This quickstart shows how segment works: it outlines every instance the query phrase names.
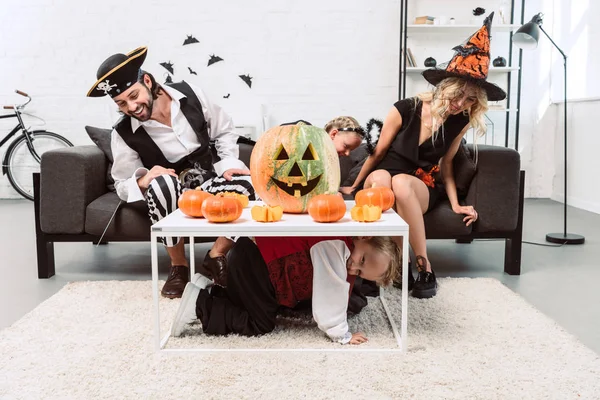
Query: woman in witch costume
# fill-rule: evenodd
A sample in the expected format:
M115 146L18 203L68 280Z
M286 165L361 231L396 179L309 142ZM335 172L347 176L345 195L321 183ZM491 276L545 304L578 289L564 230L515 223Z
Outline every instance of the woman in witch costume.
M392 189L396 198L395 211L409 224L410 244L416 256L418 275L417 281L409 274L413 297L428 298L436 295L437 285L435 275L427 256L426 241L423 215L436 204L445 189L453 211L464 216L463 220L467 226L478 220L478 214L472 205L461 205L458 201L452 161L467 130L472 127L480 137L486 130L484 115L488 108L488 101L502 101L507 95L502 89L486 81L490 60L490 31L493 13L486 18L482 27L463 45L455 47L456 54L445 68L433 68L423 72L424 78L435 87L432 91L396 102L385 119L381 134L372 154L366 160L353 185L339 189L344 193L352 193L361 187L386 186Z

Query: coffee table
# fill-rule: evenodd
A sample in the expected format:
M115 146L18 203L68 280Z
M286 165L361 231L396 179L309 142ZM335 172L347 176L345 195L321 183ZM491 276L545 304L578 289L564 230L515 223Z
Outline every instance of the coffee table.
M152 285L153 289L155 337L155 347L157 351L169 352L178 351L305 351L360 351L360 346L341 346L335 349L164 349L170 335L170 330L162 339L160 329L158 274L158 237L168 236L173 237L188 237L190 245L190 270L192 277L195 271L194 237L241 236L256 237L267 236L403 236L402 263L403 272L408 270L408 225L392 209L384 212L380 220L371 223L354 222L350 217L350 208L355 205L354 201L346 201L347 213L340 221L333 223L317 223L307 214L284 214L280 221L272 223L255 222L251 217L250 210L255 204L262 205L262 202L252 202L244 209L240 218L232 223L211 223L204 219L188 217L178 210L151 226ZM407 352L407 316L408 290L402 290L401 321L400 335L384 297L384 289L380 288L380 298L398 345L398 349L366 349L362 351L392 351ZM402 275L402 288L408 288L408 274Z

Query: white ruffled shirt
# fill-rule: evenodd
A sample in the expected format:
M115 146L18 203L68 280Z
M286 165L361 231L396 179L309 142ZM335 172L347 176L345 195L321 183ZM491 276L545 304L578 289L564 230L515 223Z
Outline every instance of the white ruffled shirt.
M141 122L131 117L131 126L134 133L142 125L150 137L158 146L168 161L175 162L196 150L201 146L195 132L180 109L180 100L186 96L172 87L166 85L161 86L171 98L171 127L165 125L154 120ZM211 102L200 88L188 83L200 101L207 124L210 139L215 141L216 150L221 160L214 164L216 175L222 175L226 170L234 168L243 169L248 167L239 158L239 148L236 142L239 136L236 132L232 119L219 105ZM138 153L129 147L114 128L111 135L111 146L114 160L111 173L115 182L115 190L120 198L128 202L133 202L145 199L136 181L148 173L148 169L144 167Z
M333 341L344 344L348 344L352 336L349 330L347 319L347 313L350 285L347 281L347 261L351 254L350 250L342 240L326 240L313 245L310 250L311 259L313 266L313 288L312 303L313 317L319 328Z

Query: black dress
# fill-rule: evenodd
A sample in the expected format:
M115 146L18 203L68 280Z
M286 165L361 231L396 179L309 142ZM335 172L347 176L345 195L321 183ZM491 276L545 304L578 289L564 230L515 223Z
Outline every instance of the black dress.
M427 186L429 190L429 211L445 191L440 178L436 179L436 174L439 169L438 164L440 159L448 150L454 140L462 131L469 122L468 115L461 114L449 116L442 126L435 135L435 142L432 136L419 146L419 140L421 125L422 101L415 97L398 101L394 104L402 118L402 125L383 159L375 168L387 170L392 176L403 173L419 177Z

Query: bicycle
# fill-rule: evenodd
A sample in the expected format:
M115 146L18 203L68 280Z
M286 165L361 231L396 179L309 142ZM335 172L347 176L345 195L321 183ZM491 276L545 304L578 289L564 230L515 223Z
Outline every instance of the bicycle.
M7 105L2 108L6 109L10 109L14 110L14 114L0 115L0 119L11 118L17 118L18 123L0 142L0 148L20 131L24 132L13 140L7 150L3 160L2 171L3 175L7 175L10 183L15 190L24 197L30 200L34 200L33 193L33 173L40 171L41 155L47 151L60 148L69 147L74 147L70 141L58 134L44 130L31 130L26 127L22 117L23 111L32 99L28 94L18 90L14 90L17 94L29 98L24 104Z

